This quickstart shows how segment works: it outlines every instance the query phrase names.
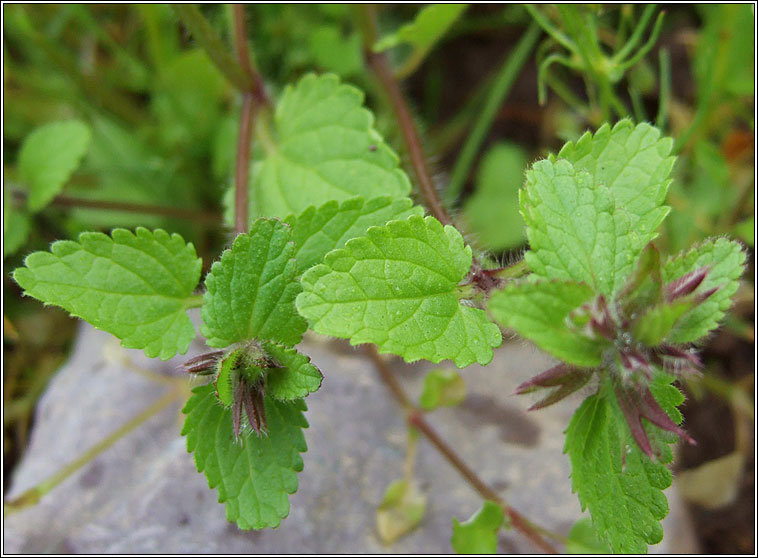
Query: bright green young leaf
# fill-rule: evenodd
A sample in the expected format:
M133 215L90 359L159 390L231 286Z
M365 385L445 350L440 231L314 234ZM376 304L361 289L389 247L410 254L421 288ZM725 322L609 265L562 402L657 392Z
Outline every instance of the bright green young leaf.
M205 474L210 487L218 490L219 502L226 503L226 515L228 520L236 522L240 529L277 527L282 519L288 515L290 507L288 495L296 492L298 485L297 473L303 470L303 461L300 454L308 449L302 430L309 426L302 413L306 408L304 401L279 402L267 397L264 402L269 434L260 436L250 431L241 437L241 442L235 442L232 421L232 411L219 405L212 384L196 387L183 410L186 416L182 432L187 438L187 450L193 453L197 470Z
M632 327L632 334L634 338L649 347L653 347L661 343L671 331L680 317L690 309L693 305L693 301L686 298L685 300L675 301L671 303L661 303L649 308L641 315L637 318Z
M455 406L461 403L465 399L466 393L466 388L462 377L457 371L449 369L438 368L430 372L425 376L423 390L419 400L420 407L425 410L432 410L444 406Z
M185 353L195 335L195 329L185 310L197 305L192 293L199 281L202 262L191 243L187 243L177 234L170 235L162 230L151 231L138 227L136 234L124 229L113 229L112 237L96 232L81 233L77 241L58 241L52 244L50 252L34 252L25 259L25 267L14 270L14 278L27 294L44 302L58 306L121 339L123 347L143 349L148 356L166 360L178 353Z
M459 554L495 554L497 549L497 534L504 522L504 514L501 506L491 501L485 501L482 507L470 518L462 523L453 517L453 534L450 542L454 551Z
M525 255L525 260L534 273L545 279L566 279L585 283L598 292L609 294L622 283L632 268L637 255L633 253L629 240L628 221L624 213L615 210L613 196L608 188L585 171L577 170L566 160L544 160L536 162L527 173L527 184L520 194L521 211L527 226L530 249Z
M326 255L325 263L310 268L302 277L303 292L297 299L298 311L308 319L313 330L319 333L350 339L351 344L376 343L380 352L397 354L409 362L425 359L435 362L450 358L460 368L475 362L486 365L493 357L492 347L500 346L502 336L497 326L489 321L483 311L460 303L457 286L471 268L472 255L459 232L451 226L444 226L432 217L423 218L415 215L403 221L392 221L384 227L370 227L366 236L349 240L344 248L335 250Z
M590 518L584 517L572 525L567 536L566 549L566 554L612 554L608 545L598 540Z
M527 164L527 155L523 148L513 143L498 143L487 152L481 164L474 193L467 201L464 207L464 216L470 231L476 235L477 239L482 246L492 250L514 249L524 243L526 236L522 219L518 207L518 192L522 185Z
M36 212L45 207L61 190L73 172L77 168L89 145L91 138L91 132L87 125L77 119L45 124L35 129L25 140L21 148L18 161L19 179L29 187L29 196L27 204L30 211Z
M672 476L664 463L671 460L671 449L661 452L661 462L654 462L639 449L634 441L613 393L610 383L606 383L600 391L586 399L575 413L566 432L565 452L569 454L572 468L571 474L573 490L577 493L583 509L589 509L598 538L609 544L614 553L645 553L648 545L660 542L663 532L660 522L668 512L668 503L662 491L671 484ZM659 403L670 415L674 414L668 403L674 400L667 395L662 401L655 389L654 393Z
M270 342L263 342L262 347L268 357L272 359L276 365L282 368L272 368L267 371L266 378L266 395L278 400L289 400L301 398L320 389L323 376L319 369L311 363L310 358L294 349Z
M394 47L400 44L407 43L413 46L416 51L420 52L421 58L442 37L461 15L466 8L468 4L432 4L421 9L416 16L414 21L403 26L395 32L380 39L374 46L373 50L378 53Z
M709 266L709 272L695 293L704 292L715 287L721 287L716 292L681 318L667 339L672 342L681 343L695 342L716 327L731 304L731 298L738 288L738 281L744 269L745 253L739 243L725 238L707 239L687 252L669 259L662 268L664 282L671 282L698 268Z
M314 265L323 261L326 254L336 248L342 248L349 239L365 235L368 227L385 225L390 220L404 219L411 215L423 215L423 207L415 206L409 198L394 199L387 197L367 199L355 198L342 202L331 201L319 207L310 207L298 216L291 215L284 221L292 227L292 239L295 244L295 256L297 260L299 273L302 273Z
M426 497L419 489L415 482L409 482L404 479L393 481L387 488L383 499L376 512L376 520L377 530L384 544L391 544L396 540L414 529L422 520L426 511Z
M220 261L214 263L205 280L207 290L204 297L202 333L207 337L208 346L224 347L236 342L254 338L274 341L289 345L298 343L307 327L295 308L294 301L301 288L296 280L297 268L288 226L276 220L258 219L252 226L249 234L238 235L231 248L224 251Z
M612 127L606 123L593 135L587 132L576 143L568 142L557 156L571 162L577 170L587 171L593 178L596 184L602 184L611 190L618 209L627 216L629 231L629 243L633 251L633 260L649 241L657 236L656 230L668 213L669 207L663 206L670 181L669 177L675 160L670 154L673 143L670 137L661 137L658 129L646 123L635 125L629 120L622 120Z
M217 367L217 373L215 382L217 398L225 408L230 408L233 403L233 399L234 387L232 374L238 363L243 350L239 348L226 354L223 358L219 360Z
M488 303L488 309L492 316L501 326L515 330L521 335L531 340L541 348L566 362L580 366L598 366L601 362L604 343L590 339L579 333L568 328L566 322L568 315L593 297L593 290L583 284L556 281L544 282L519 281L510 283L503 289L492 294Z
M399 165L399 158L385 143L373 126L374 116L363 106L364 94L355 87L341 83L337 75L329 74L318 76L309 73L293 86L287 87L275 110L273 137L267 140L265 158L252 166L251 178L250 215L283 217L298 213L313 205L320 205L329 200L343 201L359 195L367 199L378 196L403 197L410 193L410 181Z

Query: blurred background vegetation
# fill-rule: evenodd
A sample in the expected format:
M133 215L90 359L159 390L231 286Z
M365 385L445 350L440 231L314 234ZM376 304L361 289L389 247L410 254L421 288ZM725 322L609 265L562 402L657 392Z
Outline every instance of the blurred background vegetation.
M525 166L588 129L625 117L655 123L675 139L679 157L667 203L673 208L658 243L667 251L677 251L711 235L732 235L750 247L749 265L728 320L704 350L706 377L687 385L686 426L699 445L682 447L677 464L683 493L690 503L704 552L752 553L754 514L753 412L754 374L754 9L752 5L667 5L664 13L653 5L578 6L464 5L423 9L417 5L377 6L382 37L373 47L388 54L412 106L443 196L470 242L497 261L511 261L524 247L525 237L516 206ZM74 238L80 231L142 226L178 232L195 245L207 268L232 235L222 218L223 198L233 179L240 98L168 5L41 5L5 4L3 56L3 215L4 463L8 473L23 454L33 421L35 403L71 346L76 323L62 311L24 298L8 275L30 251L44 249L55 239ZM389 105L363 58L363 41L351 5L264 5L246 6L251 46L271 97L307 71L333 72L362 88L388 142L407 160ZM41 199L32 195L34 178L45 161L22 152L34 152L33 131L41 138L47 124L73 120L86 128L80 165ZM204 4L200 9L218 34L231 45L230 7ZM46 145L50 153L69 146Z

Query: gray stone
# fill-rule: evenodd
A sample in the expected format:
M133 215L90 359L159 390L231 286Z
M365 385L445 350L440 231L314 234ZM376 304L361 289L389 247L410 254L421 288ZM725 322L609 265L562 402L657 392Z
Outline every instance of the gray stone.
M225 520L224 507L196 469L179 433L182 419L178 402L119 441L44 497L38 505L5 518L5 553L448 553L452 517L465 519L478 509L482 500L426 441L420 441L415 475L428 497L427 513L419 528L389 547L382 544L375 530L375 510L388 484L403 475L406 434L402 413L379 380L371 364L356 349L310 337L301 347L326 374L322 389L308 398L308 446L299 491L291 497L291 514L275 531L243 532ZM477 473L519 511L544 527L564 534L582 513L570 488L568 459L562 454L563 432L580 397L574 398L539 412L526 414L529 397L510 397L516 385L553 364L550 359L525 342L506 342L489 367L472 366L463 372L470 395L461 407L435 411L428 418L442 437L449 441ZM188 355L163 363L145 358L141 352L122 350L111 336L82 323L80 335L68 363L57 374L39 404L29 449L16 471L8 497L14 497L48 477L155 401L167 389L112 356L125 353L135 365L163 375L179 375L178 364L205 349L195 344ZM695 552L691 530L671 489L672 512L665 523L666 538L653 552ZM418 397L427 365L410 366L394 358L392 364L409 394ZM507 531L500 536L500 552L535 552L533 545L516 531Z

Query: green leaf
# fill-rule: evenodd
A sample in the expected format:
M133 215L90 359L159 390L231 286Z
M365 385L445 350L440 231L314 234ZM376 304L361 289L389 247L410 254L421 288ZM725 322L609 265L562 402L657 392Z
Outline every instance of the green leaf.
M52 244L50 252L34 252L25 259L25 267L14 270L14 278L27 294L44 302L56 305L121 339L123 347L143 349L148 356L167 360L176 354L186 352L195 334L195 329L185 311L196 304L191 294L199 281L202 263L191 243L187 243L177 234L170 235L161 229L152 232L139 227L135 234L125 229L113 229L112 237L96 232L81 233L77 241L58 241Z
M661 303L649 308L635 320L632 326L632 335L638 341L649 347L654 347L661 343L672 330L681 316L693 307L693 301L689 299L668 303Z
M236 522L240 529L277 527L282 519L288 515L290 507L288 495L296 492L298 485L297 473L303 470L303 462L300 453L305 452L307 448L302 430L309 426L302 413L306 408L304 401L279 402L267 397L264 402L269 435L259 436L251 431L241 437L241 442L235 442L232 423L232 411L219 405L211 384L195 388L183 411L186 416L182 432L187 438L187 450L193 453L198 472L204 472L210 487L218 490L219 502L226 503L227 520Z
M497 143L485 155L478 172L476 188L473 195L468 199L464 208L464 216L470 231L474 234L481 245L489 249L498 251L517 247L524 243L526 236L523 222L519 213L518 192L522 185L527 164L527 154L519 145L511 143Z
M610 554L611 551L608 545L598 540L597 535L592 525L590 518L584 517L574 523L567 536L566 549L566 554Z
M369 228L366 236L349 240L344 248L327 253L325 262L310 269L302 277L303 292L297 299L298 311L308 319L313 330L319 333L350 339L351 344L376 343L380 352L397 354L409 362L425 359L435 362L450 358L460 368L475 362L486 365L493 357L492 347L500 346L501 336L498 327L490 322L482 310L462 305L457 294L458 283L468 274L472 261L471 248L465 246L461 234L451 226L444 226L432 217L423 218L415 215L403 221L392 221L385 226Z
M409 198L394 199L387 197L380 197L367 200L356 198L342 202L332 201L318 207L310 207L298 216L291 215L285 221L292 227L292 239L295 244L295 256L301 273L316 264L322 262L327 253L336 248L342 248L348 240L360 236L364 236L369 227L384 225L391 220L404 219L411 215L423 215L423 207L415 206Z
M266 395L278 400L289 400L301 398L318 390L323 380L323 376L319 369L311 363L310 358L294 349L274 343L266 342L261 344L267 356L283 368L272 368L267 370L266 377Z
M462 523L453 517L453 534L451 540L451 544L454 551L459 554L495 554L497 549L497 534L504 522L504 514L501 506L491 501L485 501L480 509L470 518Z
M423 390L419 400L420 407L425 410L432 410L444 406L455 406L461 403L465 399L466 393L466 388L463 379L456 370L438 368L431 371L425 376Z
M670 342L681 343L694 342L716 328L730 306L732 295L737 291L739 278L744 270L745 253L739 243L725 238L707 239L687 252L679 254L666 262L662 269L663 281L669 283L698 268L709 266L709 272L695 293L701 293L715 287L721 287L714 294L687 313L679 320L668 338Z
M456 21L466 8L468 4L434 4L422 8L415 17L414 21L403 26L395 32L380 39L373 47L374 52L381 52L394 47L400 44L407 43L412 45L417 49L425 53L441 38Z
M755 222L754 217L751 216L741 221L734 226L732 230L732 234L744 242L748 247L754 248Z
M77 119L45 124L35 129L25 140L19 153L18 166L20 180L29 186L28 209L34 213L45 207L61 190L79 164L89 145L91 138L91 133L87 125Z
M566 432L565 452L569 454L572 468L571 474L573 490L577 493L583 510L589 509L598 537L608 543L614 553L645 553L648 545L662 541L663 531L660 522L668 512L668 503L662 491L670 486L672 475L663 463L650 460L636 445L615 399L610 382L606 382L600 392L587 398L575 413ZM670 449L664 456L664 462L671 457ZM658 401L668 411L664 401Z
M218 363L217 370L217 374L215 382L217 396L222 405L226 408L230 408L233 403L233 394L234 390L232 374L233 370L238 366L239 358L243 353L243 349L239 348L225 355Z
M12 200L9 189L3 188L3 256L4 258L16 252L26 243L31 227L31 220L27 212L20 208L15 207Z
M585 171L577 170L566 160L536 162L527 173L527 184L520 197L521 211L527 226L530 249L525 255L525 260L534 273L546 279L567 279L586 283L596 292L609 294L625 280L639 254L632 251L629 241L628 221L623 213L615 211L613 195L603 183L597 182Z
M362 69L363 61L360 34L354 33L347 37L344 36L339 28L333 25L323 25L314 29L309 36L309 48L315 62L323 69L344 76L356 73Z
M523 336L531 340L542 349L571 364L591 367L600 364L605 343L593 340L567 327L567 318L571 312L592 298L594 291L585 285L571 282L549 281L521 281L510 283L503 289L492 294L488 303L488 310L496 321L503 327L513 329Z
M593 177L596 184L602 184L611 190L618 209L627 216L629 241L634 257L649 242L657 236L656 230L669 212L669 208L663 205L670 182L669 177L676 158L670 155L673 144L672 138L661 137L658 129L646 123L635 125L629 120L622 120L612 127L606 123L593 135L587 132L575 143L569 142L561 150L557 157L569 160L577 170L585 170Z
M415 482L402 479L392 482L387 488L382 501L377 510L376 517L377 530L384 544L391 544L399 538L416 528L423 518L426 511L426 497L419 489Z
M207 337L208 346L224 347L236 342L256 338L291 345L298 343L307 327L305 322L298 314L294 305L295 298L302 288L296 280L297 266L294 257L295 248L290 238L290 231L288 226L276 220L258 219L252 226L249 234L240 234L235 238L232 248L224 251L219 262L215 262L205 280L207 290L204 297L202 333Z
M318 76L309 73L294 86L288 86L276 108L274 138L268 140L266 158L253 165L251 177L250 215L285 217L293 213L297 214L312 205L319 205L328 200L342 201L358 196L369 198L380 196L400 197L407 196L410 191L409 179L399 166L399 158L384 142L380 134L373 128L373 114L362 106L364 94L355 87L341 83L337 75L329 74Z

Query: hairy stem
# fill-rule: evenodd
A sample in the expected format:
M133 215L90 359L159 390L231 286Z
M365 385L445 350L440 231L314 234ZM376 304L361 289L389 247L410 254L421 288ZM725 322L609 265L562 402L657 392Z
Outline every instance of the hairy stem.
M80 198L64 195L58 195L50 202L51 206L120 211L147 214L207 223L219 223L222 217L220 213L213 211L200 211L173 207L169 207L127 202L118 202ZM27 199L27 192L13 189L12 194L15 200L22 203Z
M376 17L374 7L370 5L362 5L360 14L364 45L364 56L369 66L375 74L389 99L401 130L403 138L407 148L420 193L429 212L442 223L446 225L452 222L440 199L432 178L418 133L412 115L398 84L386 56L382 53L373 52L372 47L378 37Z
M177 399L178 391L170 390L141 413L130 420L125 424L55 473L35 486L26 491L18 497L4 503L3 515L7 516L37 504L41 498L108 448L142 424L169 406Z
M405 393L385 359L380 356L375 346L368 345L365 352L371 360L385 385L405 411L407 423L424 436L476 491L484 499L493 501L501 506L510 519L512 526L534 543L540 549L548 553L557 553L556 549L542 537L545 535L561 541L562 537L536 525L510 506L469 467L450 445L446 443L432 427L424 416L423 411L416 407Z

